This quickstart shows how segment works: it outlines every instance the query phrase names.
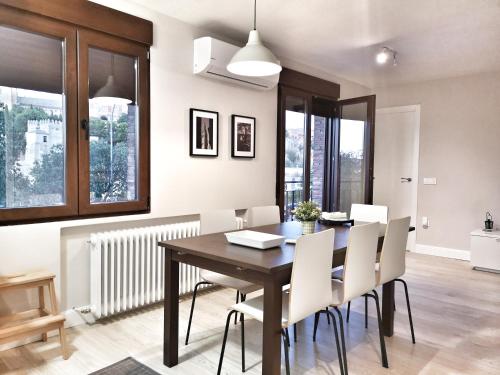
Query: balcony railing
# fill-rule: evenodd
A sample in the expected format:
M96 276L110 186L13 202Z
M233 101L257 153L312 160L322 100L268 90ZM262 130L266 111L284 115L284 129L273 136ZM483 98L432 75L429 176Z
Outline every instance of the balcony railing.
M296 207L299 203L303 201L303 180L285 180L285 198L284 217L285 221L289 221L293 220L293 214L292 212Z
M359 178L344 179L340 185L340 206L338 210L350 212L350 207L352 202L363 202L363 195L362 180ZM285 180L285 210L284 215L285 221L290 221L294 220L294 216L292 212L304 198L303 180L298 180L293 179L289 180Z

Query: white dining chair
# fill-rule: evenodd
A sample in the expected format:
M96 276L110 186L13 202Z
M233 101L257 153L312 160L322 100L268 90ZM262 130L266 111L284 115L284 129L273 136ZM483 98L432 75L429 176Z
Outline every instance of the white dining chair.
M376 258L380 226L379 222L355 226L350 229L348 244L345 257L343 280L331 279L332 297L330 304L334 309L338 315L342 349L343 355L344 373L348 374L345 340L344 336L343 319L339 307L355 298L362 296L370 297L374 299L376 304L379 329L379 335L381 350L382 363L384 367L388 368L388 362L384 338L381 325L381 318L378 294L375 290L376 280L374 269L376 264ZM318 326L319 312L315 316L313 340L315 340Z
M398 219L390 220L387 226L385 237L379 261L376 266L376 284L379 286L392 281L397 281L402 283L404 287L406 299L409 320L412 339L413 344L415 344L415 338L411 312L407 283L399 277L405 274L406 264L406 247L407 243L411 217L405 217Z
M285 329L295 323L302 320L327 306L331 303L332 296L330 272L333 252L333 245L335 230L332 229L309 235L301 236L296 242L293 264L290 286L289 290L282 292L282 334L285 357L286 373L290 374L289 357L289 339ZM242 317L249 316L263 323L264 310L263 312L264 296L257 297L231 306L227 318L217 374L221 372L230 321L233 314L240 312ZM338 334L335 323L334 330L340 369L343 375L343 363ZM245 372L244 331L244 320L241 325L242 371ZM331 318L335 319L332 313Z
M350 219L354 221L354 225L358 225L363 224L377 222L386 225L388 221L388 217L389 211L387 206L366 204L351 204ZM341 280L343 276L343 265L334 269L332 273L332 278ZM365 328L368 328L368 320L367 316L368 302L368 297L365 297ZM350 303L349 301L346 321L349 322L350 314Z
M259 206L257 207L252 207L247 210L247 227L254 227L281 223L280 211L279 206Z
M196 284L194 289L188 325L185 341L185 345L188 345L194 309L198 288L202 285L217 285L237 290L236 299L237 303L240 298L244 300L247 294L258 290L262 288L261 286L242 280L235 278L211 271L201 269L200 273L201 281ZM231 231L237 229L235 210L227 209L225 210L217 210L200 213L200 234L202 235L214 233ZM237 320L235 317L235 324Z
M382 224L387 224L388 220L388 207L380 205L358 204L351 204L350 220L354 220L354 225L366 223L378 222Z

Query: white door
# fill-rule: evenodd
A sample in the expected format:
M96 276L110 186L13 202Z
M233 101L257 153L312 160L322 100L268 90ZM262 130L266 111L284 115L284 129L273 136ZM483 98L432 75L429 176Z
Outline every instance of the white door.
M419 143L420 111L420 105L411 105L413 106L396 107L377 109L376 113L374 167L374 188L373 203L388 206L390 218L398 218L411 215L411 225L416 227L417 203L418 169ZM416 239L416 232L410 232L407 247L411 252L415 249Z

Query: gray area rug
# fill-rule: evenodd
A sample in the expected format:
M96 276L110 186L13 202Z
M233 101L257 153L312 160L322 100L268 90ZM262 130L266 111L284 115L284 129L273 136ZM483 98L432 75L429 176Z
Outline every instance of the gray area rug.
M133 357L128 357L124 359L109 366L92 373L89 375L160 375L160 374L148 367L132 358Z

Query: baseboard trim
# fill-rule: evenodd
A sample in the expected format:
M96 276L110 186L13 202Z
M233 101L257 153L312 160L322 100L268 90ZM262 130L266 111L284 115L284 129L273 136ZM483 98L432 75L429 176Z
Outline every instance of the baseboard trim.
M461 260L470 261L470 251L441 247L433 246L429 245L417 244L414 251L416 253L443 257Z

